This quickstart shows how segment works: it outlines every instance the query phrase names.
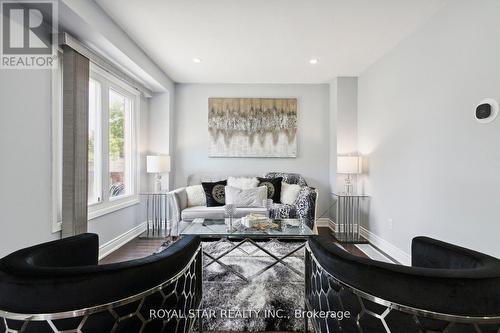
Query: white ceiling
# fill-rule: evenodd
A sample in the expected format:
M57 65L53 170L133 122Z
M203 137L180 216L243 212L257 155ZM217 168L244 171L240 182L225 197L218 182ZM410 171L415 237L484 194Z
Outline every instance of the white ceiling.
M175 82L230 83L323 83L337 76L357 76L398 44L402 40L425 23L448 0L146 0L95 0ZM308 64L311 58L319 58L317 65ZM197 65L192 58L199 58L203 61Z

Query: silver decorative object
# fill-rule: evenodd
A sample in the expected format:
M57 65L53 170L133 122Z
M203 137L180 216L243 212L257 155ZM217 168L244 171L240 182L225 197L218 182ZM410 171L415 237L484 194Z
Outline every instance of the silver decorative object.
M263 207L267 208L266 209L266 213L268 218L271 218L271 213L273 202L273 200L271 199L264 199L263 202Z
M236 206L233 204L226 204L224 207L226 217L228 217L228 223L227 227L229 232L232 232L233 230L233 218L235 214L236 210Z

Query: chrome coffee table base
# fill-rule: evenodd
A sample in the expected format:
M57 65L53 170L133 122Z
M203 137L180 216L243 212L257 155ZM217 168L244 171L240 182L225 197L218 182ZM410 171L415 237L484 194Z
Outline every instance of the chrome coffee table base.
M251 282L251 281L276 265L280 263L295 273L304 278L304 272L300 271L293 267L284 260L304 248L306 244L306 240L302 240L302 244L298 245L298 247L287 253L283 256L279 257L268 250L257 242L250 238L244 238L244 239L234 244L227 250L221 254L215 256L203 250L204 255L211 260L203 266L207 267L215 263L217 263L229 271L233 273L245 282ZM249 256L260 250L270 257L274 259L274 261L249 277L245 276L230 266L223 263L221 260L223 258L238 248ZM257 249L251 252L247 252L240 247L245 243L249 243L255 246ZM222 238L217 242L229 242L229 238ZM271 238L269 242L278 242L277 238Z

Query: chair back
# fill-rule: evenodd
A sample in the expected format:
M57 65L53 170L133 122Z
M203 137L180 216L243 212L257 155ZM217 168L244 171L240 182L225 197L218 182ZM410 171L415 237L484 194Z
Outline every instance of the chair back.
M163 251L144 258L113 264L97 265L98 241L96 234L84 234L35 246L18 251L0 260L0 332L34 332L38 333L67 331L82 332L159 332L187 333L191 331L196 318L177 316L166 316L164 310L176 310L179 315L199 308L202 297L202 256L199 237L184 237Z
M424 247L439 247L441 254L440 267L421 267L411 267L385 263L352 255L324 238L316 236L309 240L306 252L306 305L309 310L336 311L344 318L314 318L312 322L316 332L368 332L372 333L419 332L458 332L462 333L497 332L500 328L500 261L487 255L425 237L418 237L413 241L419 243L417 247L421 252ZM445 260L452 261L466 259L465 265L453 264L444 264ZM426 253L436 252L435 249L424 251ZM411 255L418 256L419 252Z

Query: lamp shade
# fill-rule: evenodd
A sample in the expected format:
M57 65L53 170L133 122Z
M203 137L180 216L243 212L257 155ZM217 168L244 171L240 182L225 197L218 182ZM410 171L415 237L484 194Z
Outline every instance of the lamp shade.
M169 172L170 170L170 157L165 155L157 155L153 156L147 156L147 173L158 173Z
M360 172L360 157L358 156L338 156L337 159L337 173L342 174L359 174Z

